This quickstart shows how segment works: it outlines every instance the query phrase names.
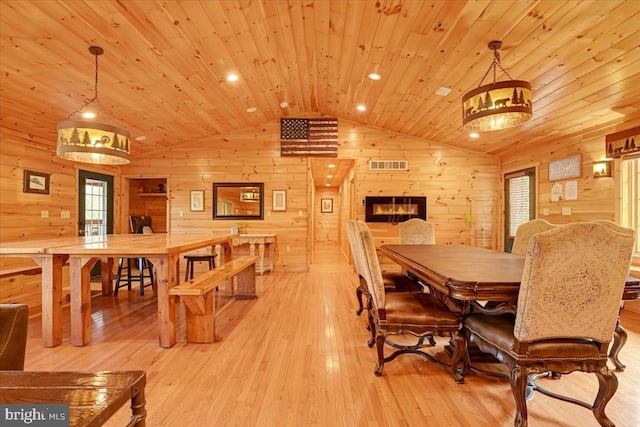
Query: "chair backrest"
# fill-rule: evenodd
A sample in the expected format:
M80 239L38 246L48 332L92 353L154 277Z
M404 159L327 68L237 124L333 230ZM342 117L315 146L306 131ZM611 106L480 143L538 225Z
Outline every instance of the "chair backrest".
M0 304L0 371L5 370L23 370L25 357L28 327L28 320L29 310L27 305L23 304Z
M594 220L593 223L600 224L610 229L618 232L624 234L631 235L631 236L635 235L635 233L633 229L627 228L619 225L612 221L606 220Z
M356 224L362 245L363 249L366 271L365 279L375 307L379 309L385 307L385 296L384 283L373 236L369 228L365 222L358 220Z
M535 219L520 225L517 229L511 253L521 255L525 255L528 249L531 238L534 235L557 227L556 225L552 224L545 220L541 219Z
M555 338L582 338L595 340L601 343L610 342L616 323L633 249L634 237L611 230L602 225L591 223L573 223L532 236L530 250L526 253L521 286L518 298L514 335L521 343Z
M130 215L129 217L130 227L131 233L136 234L142 234L144 231L144 227L151 229L151 225L152 225L150 216Z
M347 233L351 249L355 267L358 275L368 282L370 281L367 262L365 258L364 248L356 220L349 220L347 224Z
M435 232L433 224L418 218L413 218L399 224L400 244L422 244L435 245Z

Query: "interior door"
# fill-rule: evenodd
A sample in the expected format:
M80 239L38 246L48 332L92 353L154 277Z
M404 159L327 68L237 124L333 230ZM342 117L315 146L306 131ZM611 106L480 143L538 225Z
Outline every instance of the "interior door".
M95 236L109 234L113 234L114 224L114 212L113 205L114 195L113 176L80 170L79 173L78 201L79 199L78 220L78 236ZM100 277L101 273L101 266L99 260L92 269L91 274L92 278Z
M536 193L535 184L535 168L530 168L522 170L504 175L505 189L505 217L504 244L505 252L511 252L516 231L519 225L535 218L536 201L535 198Z

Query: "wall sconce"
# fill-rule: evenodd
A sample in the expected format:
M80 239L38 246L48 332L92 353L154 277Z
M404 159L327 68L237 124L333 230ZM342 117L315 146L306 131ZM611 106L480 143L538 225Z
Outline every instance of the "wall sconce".
M596 178L608 177L612 177L611 160L602 160L593 163L593 177Z

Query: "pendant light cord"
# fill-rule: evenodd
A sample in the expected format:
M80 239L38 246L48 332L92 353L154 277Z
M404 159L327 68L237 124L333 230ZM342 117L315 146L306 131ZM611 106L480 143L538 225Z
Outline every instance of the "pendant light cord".
M94 97L86 102L79 108L73 112L63 120L69 120L73 116L81 111L86 107L95 101L98 105L101 116L104 116L104 112L101 104L98 98L98 79L99 69L98 58L99 54L94 54L95 58L95 70L94 93Z
M494 54L494 58L492 63L483 77L478 86L478 87L482 86L484 80L493 68L493 84L497 83L496 82L497 72L496 68L499 67L511 81L513 79L506 70L502 66L500 60L500 55L497 48L493 48Z

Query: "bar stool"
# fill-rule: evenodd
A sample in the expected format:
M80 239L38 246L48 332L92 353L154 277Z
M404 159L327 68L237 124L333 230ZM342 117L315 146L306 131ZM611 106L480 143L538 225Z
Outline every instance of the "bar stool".
M185 278L185 282L191 279L193 279L194 275L193 268L194 270L194 262L208 262L209 266L209 270L215 269L215 261L216 254L206 254L188 255L188 254L183 256L186 261Z
M136 282L140 283L140 295L144 296L144 288L150 286L155 290L155 285L152 268L152 265L146 258L120 258L118 264L118 271L116 277L116 283L114 292L114 296L118 296L118 291L120 287L127 286L128 290L131 290L131 283ZM138 271L138 275L132 275L132 266L134 262L137 264ZM143 280L147 278L150 279L150 283L145 285ZM126 270L126 277L122 276ZM149 273L145 275L145 269ZM126 265L124 261L126 259Z

